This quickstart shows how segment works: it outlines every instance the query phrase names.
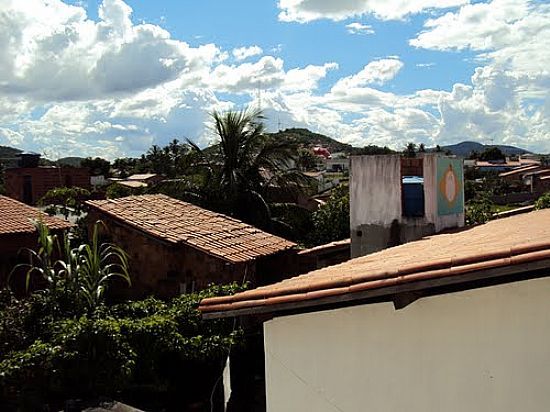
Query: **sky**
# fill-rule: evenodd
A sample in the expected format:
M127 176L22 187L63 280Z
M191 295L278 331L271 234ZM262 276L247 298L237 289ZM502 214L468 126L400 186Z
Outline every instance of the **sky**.
M0 0L0 144L40 152L53 159L66 156L99 156L110 159L125 156L139 156L154 144L162 146L173 139L189 139L204 147L216 140L210 126L212 111L239 110L247 107L262 108L269 131L301 126L357 146L373 144L402 149L409 141L434 146L473 140L488 144L512 144L537 152L550 153L550 1L520 0L469 1L465 0L200 0L123 1Z

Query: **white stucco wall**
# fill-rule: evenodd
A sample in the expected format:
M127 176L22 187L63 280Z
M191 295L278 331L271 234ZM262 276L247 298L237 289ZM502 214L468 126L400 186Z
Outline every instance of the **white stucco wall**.
M462 412L466 411L537 412L550 410L550 278L544 278L425 298L397 311L390 302L276 318L264 324L266 355L266 379L268 412L316 411L345 412L371 411L380 412Z
M364 224L377 224L387 226L395 219L401 219L402 212L401 207L401 168L399 155L389 155L387 156L353 156L351 162L350 185L350 221L352 229Z

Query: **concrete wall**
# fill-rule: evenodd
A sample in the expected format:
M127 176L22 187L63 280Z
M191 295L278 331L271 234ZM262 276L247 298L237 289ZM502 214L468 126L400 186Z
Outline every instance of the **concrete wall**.
M439 216L437 210L437 155L424 155L419 171L419 159L407 159L397 155L385 156L352 156L350 178L350 224L352 244L351 249L351 256L356 257L421 238L447 228L464 226L464 213ZM411 170L416 172L421 171L424 179L425 217L402 217L402 176L411 174Z
M543 278L424 298L396 311L391 303L380 303L327 311L276 318L264 324L266 360L267 411L272 412L314 411L318 412L357 411L400 412L461 412L465 411L534 412L547 411L550 404L550 298L550 278Z

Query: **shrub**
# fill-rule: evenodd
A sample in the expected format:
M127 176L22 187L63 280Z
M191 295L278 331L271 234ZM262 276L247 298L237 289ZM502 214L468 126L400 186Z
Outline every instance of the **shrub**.
M550 208L550 192L546 192L541 196L538 199L535 203L535 209L538 210L548 208Z

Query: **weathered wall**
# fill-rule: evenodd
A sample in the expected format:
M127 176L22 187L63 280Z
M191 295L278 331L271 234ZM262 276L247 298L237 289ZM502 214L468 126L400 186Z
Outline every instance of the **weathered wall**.
M388 155L386 156L351 156L350 187L350 224L352 244L351 253L352 257L360 256L387 247L393 243L392 238L396 234L389 229L394 221L399 221L402 213L401 194L401 164L399 155Z
M35 168L14 168L5 170L4 174L5 180L6 194L10 197L23 202L26 200L24 196L24 186L25 176L29 176L32 183L32 195L29 204L36 204L40 199L48 190L59 187L81 187L87 189L91 189L89 168L68 168L46 167L37 167Z
M350 201L351 257L357 257L414 240L440 231L446 228L464 226L464 213L438 216L437 205L437 155L428 154L419 159L406 159L398 155L380 156L352 156L350 179ZM402 217L402 177L406 175L423 175L424 181L425 213L424 217Z
M205 289L210 283L225 284L235 281L241 282L246 272L247 280L255 282L256 271L254 262L246 264L230 264L223 260L207 254L185 245L176 245L162 241L120 224L116 220L110 219L103 215L92 212L89 217L90 222L100 219L106 223L107 234L112 241L124 249L129 255L130 272L132 277L132 286L129 290L124 284L117 288L117 295L137 297L146 296L152 294L163 297L177 296L180 292L180 284L188 284L188 293L194 281L196 290Z
M418 412L461 412L465 411L536 412L548 410L550 399L548 384L550 380L550 278L543 278L423 298L400 310L395 310L391 303L380 303L327 311L276 318L264 324L266 360L267 411L272 412L314 411L319 412L351 411Z
M435 233L448 228L460 227L464 226L464 212L456 214L442 215L438 215L437 194L438 189L437 174L437 160L438 156L434 155L429 155L424 157L424 163L423 167L424 173L424 185L425 207L425 219L433 225L433 229ZM464 187L461 187L462 193L464 195ZM463 170L460 171L463 175Z

